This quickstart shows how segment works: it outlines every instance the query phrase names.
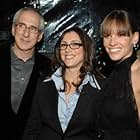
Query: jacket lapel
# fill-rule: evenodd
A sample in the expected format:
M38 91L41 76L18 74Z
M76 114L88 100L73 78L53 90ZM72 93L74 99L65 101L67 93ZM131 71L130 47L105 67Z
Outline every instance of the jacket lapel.
M58 94L57 90L53 81L50 82L46 85L45 86L47 89L44 90L49 92L46 97L47 98L47 102L49 102L45 104L47 104L46 107L46 114L47 112L51 113L51 118L50 122L53 128L62 135L63 133L59 119L58 114ZM52 94L49 94L50 93Z
M69 131L67 132L71 132L72 129L70 129L74 126L72 125L75 124L75 120L76 122L78 118L79 120L79 118L84 112L84 110L86 110L90 104L89 103L91 99L93 100L95 99L96 101L96 97L95 97L98 93L97 94L97 89L94 88L89 85L91 84L88 84L84 86L82 92L80 94L79 101L78 99L77 105L74 111L71 119L66 130L66 132Z

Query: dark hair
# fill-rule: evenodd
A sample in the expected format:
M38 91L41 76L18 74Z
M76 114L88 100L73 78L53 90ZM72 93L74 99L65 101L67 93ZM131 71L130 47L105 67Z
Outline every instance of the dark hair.
M80 69L80 71L81 75L80 73L81 83L82 81L87 73L94 74L100 75L98 71L96 70L95 65L95 43L88 35L84 30L78 27L74 27L70 28L64 31L58 40L56 44L54 52L54 56L52 60L52 67L53 71L54 71L61 66L62 68L62 75L61 75L64 80L64 74L66 67L64 63L61 59L60 54L60 48L59 50L60 44L61 42L66 33L71 32L76 32L79 36L82 42L82 46L84 50L84 60L83 64ZM77 86L77 87L81 84L80 82Z
M112 27L114 24L117 28L117 32L119 35L130 36L130 34L138 31L137 25L133 15L127 11L123 10L114 10L112 11L106 16L101 24L100 29L101 38L102 37L109 36L112 32Z

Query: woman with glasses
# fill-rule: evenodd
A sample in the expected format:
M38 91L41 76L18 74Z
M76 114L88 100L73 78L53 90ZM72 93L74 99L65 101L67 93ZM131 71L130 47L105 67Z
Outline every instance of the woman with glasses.
M35 97L33 103L32 109L29 120L28 120L23 139L26 140L31 140L35 139L40 140L86 140L92 140L97 136L95 132L95 122L97 115L99 100L99 96L98 91L100 91L102 79L102 75L96 70L95 59L95 45L91 38L87 35L85 31L77 27L73 27L64 31L58 41L55 47L55 51L52 66L54 72L50 78L47 78L42 81L39 81L37 88Z

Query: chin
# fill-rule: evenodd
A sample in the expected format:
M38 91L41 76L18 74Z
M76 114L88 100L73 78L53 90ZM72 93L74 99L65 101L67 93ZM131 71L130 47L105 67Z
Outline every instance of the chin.
M117 56L113 56L111 55L109 56L112 61L117 61L121 59L121 57Z

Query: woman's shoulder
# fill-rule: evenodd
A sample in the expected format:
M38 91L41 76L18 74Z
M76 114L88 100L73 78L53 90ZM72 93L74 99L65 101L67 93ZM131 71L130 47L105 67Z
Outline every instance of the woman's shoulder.
M137 58L136 60L132 65L131 69L133 72L137 72L140 73L140 58Z
M47 86L45 85L49 86L53 85L54 82L53 81L51 77L52 76L46 76L48 77L43 76L45 77L40 77L38 81L38 85L44 86L42 85Z
M132 83L133 86L133 89L135 93L140 93L140 85L139 87L140 79L140 59L138 58L133 64L131 68L131 77L133 85Z
M51 76L46 76L48 77L44 77L44 79L42 79L43 84L44 83L48 83L52 81L52 80Z
M40 92L45 93L47 91L51 92L52 90L53 92L56 91L56 87L54 82L51 77L45 77L47 78L41 79L43 78L39 79L37 86L37 91Z
M96 79L101 88L103 88L105 85L107 78L105 77L100 77L96 76Z

